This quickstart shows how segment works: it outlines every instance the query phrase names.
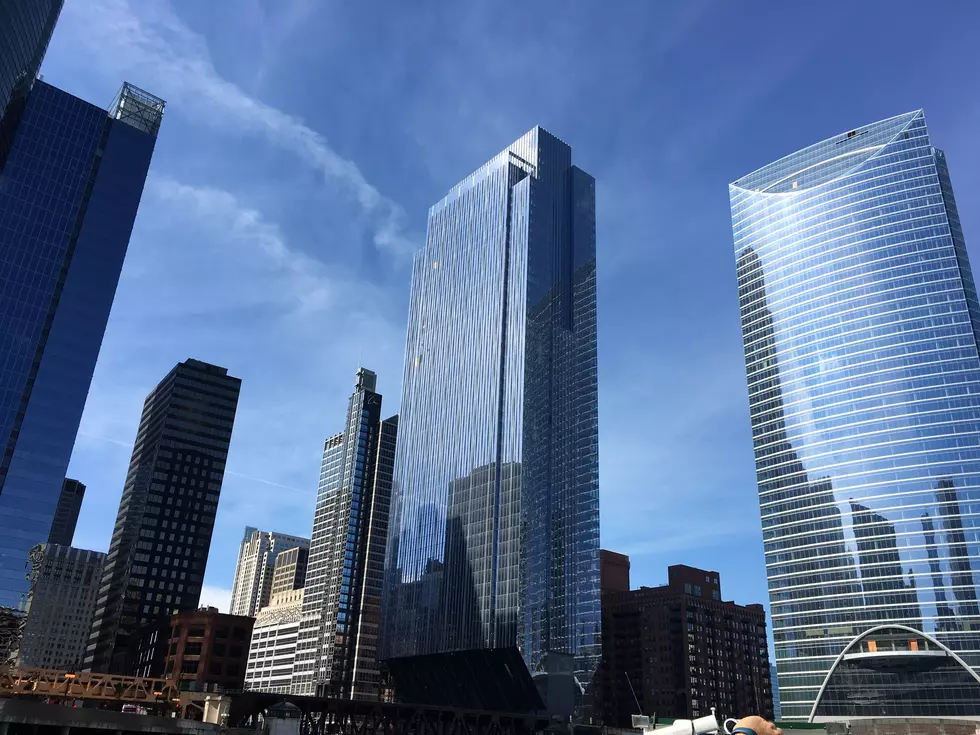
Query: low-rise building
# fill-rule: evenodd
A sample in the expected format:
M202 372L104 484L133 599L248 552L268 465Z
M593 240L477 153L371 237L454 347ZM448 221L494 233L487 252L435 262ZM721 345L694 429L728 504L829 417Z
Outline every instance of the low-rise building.
M632 714L677 718L703 717L716 707L718 715L739 717L750 713L772 718L773 707L765 613L762 604L742 605L722 599L719 573L677 564L668 568L668 584L629 590L627 556L602 551L602 715L605 726L630 727Z
M235 691L243 689L248 650L254 619L250 617L222 614L213 606L162 618L143 627L129 645L134 657L129 673L139 676L165 676L177 679L181 689L192 691Z

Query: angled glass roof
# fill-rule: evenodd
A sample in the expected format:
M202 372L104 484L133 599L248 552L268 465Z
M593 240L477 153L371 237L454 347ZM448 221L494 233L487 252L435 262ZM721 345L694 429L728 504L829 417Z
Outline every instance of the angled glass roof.
M851 641L832 666L814 703L810 722L843 721L864 718L905 718L910 717L941 718L980 717L980 678L960 657L934 638L910 627L896 624L886 624L868 630Z
M912 121L925 117L921 109L851 130L798 151L742 177L731 185L742 189L773 194L794 193L818 186L841 176L864 163L890 142L903 133Z

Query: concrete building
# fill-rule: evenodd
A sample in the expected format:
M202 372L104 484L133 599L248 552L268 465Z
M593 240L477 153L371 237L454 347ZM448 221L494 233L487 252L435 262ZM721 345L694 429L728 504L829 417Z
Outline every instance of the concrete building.
M66 478L63 483L48 539L48 544L57 544L63 546L71 546L86 488L84 484L74 479Z
M632 714L657 715L661 717L686 718L707 715L714 706L720 715L739 717L751 712L772 718L773 708L764 607L757 604L745 606L722 600L719 573L681 565L669 566L667 585L629 590L628 557L603 552L603 573L609 575L603 583L602 600L603 616L602 719L605 726L630 727Z
M302 614L304 592L302 588L273 594L269 605L263 608L256 617L251 639L245 676L245 689L281 693L290 693Z
M81 669L95 607L105 557L104 553L45 543L36 584L29 595L28 614L20 649L19 666L26 668L45 668L76 671Z
M309 549L310 539L276 532L263 531L252 527L246 527L241 544L232 592L232 596L229 610L231 614L255 617L262 608L269 604L274 569L278 555L282 552L294 548ZM300 582L296 587L302 587L304 583Z
M128 648L134 664L128 673L138 676L165 676L177 679L181 689L193 691L233 691L243 689L249 642L252 634L253 618L223 614L213 606L160 618L145 625L134 635Z

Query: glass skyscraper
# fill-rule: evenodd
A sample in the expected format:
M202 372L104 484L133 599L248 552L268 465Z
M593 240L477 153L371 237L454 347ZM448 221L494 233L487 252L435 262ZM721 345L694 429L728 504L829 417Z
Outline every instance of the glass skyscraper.
M315 511L300 626L291 686L292 693L353 699L378 700L381 684L377 650L393 464L398 431L398 416L381 419L382 395L376 391L377 377L373 370L358 369L354 393L350 396L344 430L325 440Z
M48 539L140 200L165 103L126 83L108 112L43 82L37 81L26 100L0 179L0 606L21 610L26 602L25 564L30 548Z
M38 72L63 4L63 0L0 0L0 167L1 171L26 99Z
M974 669L980 668L980 615L975 565L980 561L980 308L943 152L932 146L922 110L858 128L803 149L734 182L730 188L738 286L782 714L787 720L807 717L829 670L846 647L869 629L888 623L923 631L957 653ZM908 672L891 671L880 661L876 682L882 685L881 702L887 702ZM875 681L862 686L862 696L875 698ZM905 666L928 665L927 656L914 657ZM936 703L933 716L951 711ZM873 656L877 645L872 639L866 655Z
M574 657L574 672L582 688L590 683L600 656L595 179L571 164L571 147L537 126L456 186L430 210L426 244L415 256L386 568L383 654L388 658L471 649L519 646L532 675L544 674L561 658Z

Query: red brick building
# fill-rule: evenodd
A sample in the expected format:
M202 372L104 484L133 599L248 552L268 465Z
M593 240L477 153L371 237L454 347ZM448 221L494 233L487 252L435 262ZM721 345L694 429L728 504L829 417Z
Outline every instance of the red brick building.
M222 614L215 608L203 608L196 611L178 613L146 626L138 632L137 639L131 647L135 657L130 673L140 676L165 676L177 679L181 689L197 691L235 691L243 688L249 646L254 618Z
M603 663L601 668L603 725L629 728L632 714L675 718L708 715L713 706L724 717L758 714L771 718L773 706L765 613L761 604L744 606L722 600L719 573L681 565L668 567L668 585L629 590L629 558L612 552L601 551Z

